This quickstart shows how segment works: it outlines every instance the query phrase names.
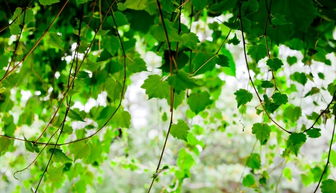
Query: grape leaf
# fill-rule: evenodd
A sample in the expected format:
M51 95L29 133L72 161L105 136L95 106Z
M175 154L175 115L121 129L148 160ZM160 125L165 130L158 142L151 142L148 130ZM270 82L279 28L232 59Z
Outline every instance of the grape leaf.
M144 82L141 88L145 89L146 93L147 94L149 99L154 98L158 98L162 99L165 98L169 98L169 84L165 81L163 81L161 77L158 75L150 75Z
M287 141L287 146L285 152L285 154L292 152L293 153L296 155L298 155L298 153L301 147L306 141L306 135L302 133L292 133L289 137Z
M307 131L306 132L309 137L313 138L317 138L321 136L321 132L320 134L321 129L314 128L312 129L311 129Z
M197 44L199 41L198 37L194 33L190 32L191 33L185 33L181 35L181 46L184 46L191 49L195 49Z
M331 179L327 179L327 180L322 181L321 189L322 193L336 193L336 181Z
M279 105L286 104L288 102L288 98L286 94L282 94L278 92L277 92L273 94L272 98L275 104Z
M252 100L253 96L250 92L244 89L241 89L237 90L234 94L236 95L237 107L242 106L240 105L244 105L246 104Z
M297 62L297 58L294 56L288 56L287 58L287 62L290 66L296 63Z
M255 123L252 128L252 133L256 135L256 137L260 142L261 146L262 145L266 144L270 136L270 132L271 130L269 126L267 124L263 123Z
M263 80L262 82L261 80L261 87L266 88L272 88L274 85L272 82Z
M300 117L302 113L302 111L300 107L292 105L291 105L286 108L285 109L283 113L283 116L287 119L293 122L293 123L297 121Z
M274 71L276 71L281 68L282 65L283 67L283 64L281 60L277 58L272 58L274 59L268 59L266 64Z
M290 77L292 81L293 80L303 85L305 85L307 82L307 77L305 73L301 72L297 72L293 73Z
M316 87L312 87L311 90L306 93L304 97L310 96L316 94L320 92L320 89Z
M171 127L171 129L170 134L176 138L181 139L185 141L187 141L187 136L189 131L189 127L188 126L183 120L179 120L177 124L173 124Z
M250 187L254 185L255 184L255 180L253 175L251 174L246 175L243 179L242 184L243 182L243 186Z
M65 155L61 149L55 148L50 148L49 151L51 153L53 153L53 158L55 162L65 162L72 161L69 157Z
M250 47L249 46L248 53L257 63L260 59L261 59L267 56L267 54L266 50L267 50L265 45L261 44L257 45L254 45Z
M217 60L216 60L218 65L225 67L229 67L229 59L226 55L220 54L217 56Z
M198 93L192 93L189 97L187 102L191 110L197 114L205 109L208 105L212 103L211 99L210 101L210 96L208 92L200 92Z
M261 162L260 155L256 153L252 153L248 158L246 162L246 165L252 169L260 169L261 165Z
M175 74L169 77L168 79L168 83L174 88L176 92L180 92L188 88L192 88L196 86L198 86L197 85L196 81L192 78L185 72L180 70Z

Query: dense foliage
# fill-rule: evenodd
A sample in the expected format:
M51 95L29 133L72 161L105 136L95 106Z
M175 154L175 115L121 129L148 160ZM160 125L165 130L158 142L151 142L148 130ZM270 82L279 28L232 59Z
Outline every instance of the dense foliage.
M240 181L244 191L276 192L276 182L269 180L270 165L276 162L275 157L280 155L287 163L297 163L303 174L296 179L306 185L313 185L315 190L321 189L322 193L336 193L336 182L332 177L332 167L336 165L336 152L332 148L335 127L336 105L336 63L330 59L336 51L335 29L336 13L336 3L332 0L118 0L3 0L0 7L0 126L0 159L11 159L5 167L13 168L13 176L19 180L20 185L7 191L24 192L30 189L34 192L85 192L99 180L95 174L106 160L115 141L126 138L132 133L131 116L123 99L128 86L132 83L131 76L146 71L148 75L142 86L149 100L158 100L165 103L160 110L165 128L156 128L162 133L154 148L160 149L155 168L146 169L148 182L141 187L144 192L184 192L183 182L192 176L191 172L206 145L202 137L210 128L216 127L224 133L227 126L240 124L235 122L229 122L223 117L236 115L214 111L225 83L221 76L236 76L238 71L247 71L249 86L232 92L236 99L235 104L241 115L252 109L260 117L241 132L251 131L264 153L253 152L240 162L249 168ZM312 143L323 134L322 129L331 131L329 147L318 162L312 165L300 165L300 161L305 159L304 155L299 156L301 147L306 143ZM76 107L76 103L85 104L92 98L96 99L106 92L106 103L99 103L86 111ZM162 60L160 67L151 67L143 58L143 52L155 52ZM180 143L172 163L164 163L165 151L168 143ZM245 68L237 68L231 47L240 47ZM319 110L304 111L301 105L293 102L298 97L309 102ZM191 29L193 24L204 22L209 33L203 36ZM302 58L293 55L281 59L281 46L298 51ZM131 154L126 156L120 167L137 170ZM1 174L3 184L12 184L14 179L6 174ZM157 184L163 174L171 176L169 184ZM325 72L319 71L315 63L330 66L332 70ZM286 178L291 178L291 168L284 168L283 173ZM192 119L198 119L200 123L194 124ZM298 94L301 89L305 90L304 95ZM289 77L284 73L291 69ZM154 149L144 149L150 153ZM259 103L252 103L255 98ZM206 22L211 18L214 22Z

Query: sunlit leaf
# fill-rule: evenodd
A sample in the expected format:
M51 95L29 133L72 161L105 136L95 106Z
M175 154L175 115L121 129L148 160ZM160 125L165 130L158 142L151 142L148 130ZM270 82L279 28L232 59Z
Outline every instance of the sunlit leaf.
M236 97L237 104L237 108L238 107L242 105L244 105L251 101L253 96L250 92L244 89L240 89L238 90L234 93Z

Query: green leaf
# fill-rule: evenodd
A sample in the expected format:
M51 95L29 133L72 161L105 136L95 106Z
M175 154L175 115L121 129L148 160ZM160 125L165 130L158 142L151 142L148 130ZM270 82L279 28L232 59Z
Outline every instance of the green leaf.
M180 70L175 74L169 77L168 79L168 83L174 88L176 92L179 92L189 88L189 89L193 88L198 85L197 84L196 81L192 78L185 72Z
M316 128L312 128L314 129L311 129L307 131L306 132L307 135L312 138L317 138L321 136L321 132L320 134L321 129Z
M318 72L318 77L323 80L325 79L325 77L324 73L320 72Z
M80 112L77 108L76 110L72 109L71 109L68 114L68 118L69 117L74 120L79 121L85 122L85 113L81 111Z
M270 136L271 129L270 128L267 124L263 123L255 123L252 128L252 133L256 135L256 137L260 142L261 146L262 145L266 144Z
M19 7L17 7L14 12L11 18L11 20L13 20L13 23L9 26L10 32L13 35L18 35L21 31L20 23L21 25L23 18L23 9ZM15 19L17 20L14 21L14 19ZM28 13L27 11L26 14Z
M257 63L260 59L261 59L267 56L267 50L265 45L261 44L257 45L254 45L250 47L249 46L248 53Z
M327 89L331 96L332 95L333 96L336 91L336 83L332 83L328 84L328 85Z
M294 56L288 56L287 58L287 62L290 66L296 63L297 63L297 58Z
M195 164L195 161L191 153L186 150L187 149L182 148L182 150L181 148L178 154L177 163L176 163L178 167L182 169L183 170L187 171L191 169L190 168Z
M116 24L119 28L119 26L127 25L128 23L127 17L121 12L117 11L114 13Z
M112 113L113 111L114 113L115 108L110 106L107 106L103 108L100 112L97 117L97 120L101 120L105 121Z
M336 164L336 151L335 150L331 150L330 155L330 162L335 168Z
M40 3L45 6L46 5L50 5L60 2L60 0L39 0Z
M303 85L305 85L307 82L307 77L305 73L301 72L297 72L293 73L290 77L292 81L293 80Z
M53 153L53 158L55 162L65 162L72 161L69 157L65 155L61 149L55 148L50 148L49 151L51 153Z
M235 36L227 42L234 45L238 45L240 42L240 41L237 37L235 33Z
M227 58L224 60L228 59L228 66L226 66L226 63L220 64L221 63L217 63L222 66L223 66L223 72L228 75L232 76L236 76L236 66L235 61L230 51L224 48L222 48L220 52L221 54L219 55L223 55Z
M50 44L51 47L63 50L64 48L64 42L61 36L54 32L49 32L48 35L49 35L48 44Z
M115 127L128 128L129 128L131 124L131 117L130 113L121 109L119 109L116 113L111 121L111 125L112 123Z
M316 94L320 92L320 89L316 87L312 87L311 90L306 93L304 97L310 96Z
M308 174L301 174L300 177L301 175L301 180L303 184L303 185L307 186L312 183L314 179L313 180L313 175L310 173L306 173Z
M266 94L263 95L264 101L265 110L271 113L275 112L276 109L279 108L280 105L277 104L271 101ZM277 100L278 100L279 103L281 100L280 96L279 98L277 98L277 94L275 98Z
M193 55L192 62L192 66L194 67L194 71L199 70L196 72L196 76L198 74L202 74L205 72L210 71L214 69L217 61L218 60L216 56L215 58L214 56L215 55L204 52L200 52Z
M173 124L171 127L170 133L173 137L184 140L185 141L187 141L187 136L189 131L189 127L188 126L183 120L179 120L177 124Z
M252 153L248 158L246 162L246 165L252 169L260 169L261 165L261 162L260 155L256 153Z
M286 94L282 94L278 92L277 92L273 94L272 98L275 104L279 105L286 104L288 102L288 98Z
M210 100L210 96L208 92L200 92L198 93L192 93L189 97L187 101L188 104L191 110L197 114L202 111L209 105L213 102Z
M36 144L31 143L33 142L25 142L25 147L29 152L33 152L34 154L34 152L38 153L39 151L38 145Z
M291 152L295 154L296 155L298 155L298 153L301 147L306 141L306 135L302 133L292 133L289 137L287 141L287 146L285 151L286 153L284 154Z
M322 174L323 171L322 170L319 166L316 166L312 168L311 167L310 171L313 175L314 181L317 182L320 178Z
M199 44L199 40L195 33L189 32L191 33L186 33L182 34L181 39L181 46L184 46L191 49L195 49L197 44L198 42Z
M150 75L144 82L141 88L145 89L146 93L147 94L149 99L154 98L158 98L162 99L164 98L169 99L169 84L165 81L162 80L161 76L157 75Z
M274 85L271 81L267 81L263 80L262 82L261 80L261 87L266 88L273 88L274 86Z
M10 114L5 114L3 118L3 126L2 130L3 130L6 136L13 136L16 128L16 125L15 127L13 116Z
M248 91L244 89L240 89L238 90L234 93L236 96L237 106L239 109L239 106L244 105L251 101L253 97L253 95Z
M302 114L302 112L301 108L298 106L291 105L286 108L285 109L283 113L283 116L287 119L294 123L300 118Z
M283 67L283 64L281 60L277 58L272 58L274 59L269 59L267 60L267 64L270 68L271 69L274 71L276 71L281 68L282 65Z
M322 181L321 189L322 193L336 193L336 181L331 179L327 179L327 180Z
M217 60L216 60L218 65L222 66L223 67L229 67L229 58L226 56L222 54L220 54L217 56Z
M176 42L182 39L181 38L180 36L179 36L177 28L175 28L173 23L170 21L166 19L164 19L170 43L171 42ZM153 25L150 30L150 32L152 35L157 41L164 42L166 41L166 38L164 29L161 23L159 24Z
M0 155L1 155L8 151L10 147L13 143L13 140L7 139L9 138L0 137Z
M246 175L243 179L242 184L243 182L243 186L250 187L254 185L255 184L255 180L253 175L251 174Z
M285 169L284 167L282 174L283 172L284 177L288 179L288 180L292 180L292 173L290 168L286 167Z
M205 6L209 3L207 1L209 0L191 0L193 5L195 8L195 10L200 10L204 8L205 8Z
M134 56L133 56L132 60L128 60L126 64L127 64L127 71L130 75L130 73L135 73L139 72L146 71L147 67L146 69L146 64L140 57Z
M80 141L82 142L73 143L69 145L69 148L71 153L74 157L74 159L82 159L88 157L91 152L91 148L87 142L85 141Z
M101 37L103 38L102 41L102 47L106 49L111 55L113 55L117 53L120 47L120 43L118 37L114 36L115 35L108 34L108 35Z
M154 23L154 18L156 18L156 16L154 15L150 15L148 12L144 11L127 10L127 17L130 24L131 29L135 30L142 33L147 33L151 27ZM125 11L124 13L126 14Z
M72 163L68 162L67 164L66 162L63 168L63 172L69 171L71 169Z

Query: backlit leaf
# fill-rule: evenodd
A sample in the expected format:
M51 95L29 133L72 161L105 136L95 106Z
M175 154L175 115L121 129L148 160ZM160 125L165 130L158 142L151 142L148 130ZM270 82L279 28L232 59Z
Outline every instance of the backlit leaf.
M260 142L261 146L262 145L266 144L270 136L270 131L271 131L270 127L266 124L262 123L255 123L252 128L252 133L256 135L256 137Z
M242 105L245 105L246 104L252 100L253 96L250 92L244 89L240 89L238 90L234 93L236 97L237 104L237 108L238 107Z

